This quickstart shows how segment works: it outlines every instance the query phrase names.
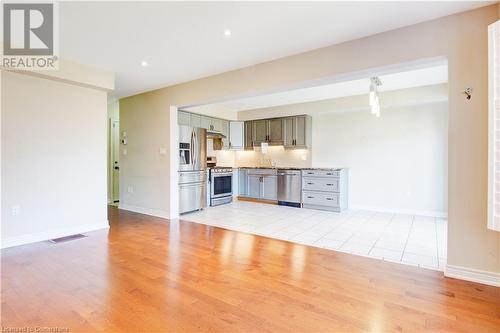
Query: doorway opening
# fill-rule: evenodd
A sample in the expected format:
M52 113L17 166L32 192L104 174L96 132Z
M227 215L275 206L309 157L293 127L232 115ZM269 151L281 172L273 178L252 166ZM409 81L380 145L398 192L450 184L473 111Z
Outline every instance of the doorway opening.
M119 182L120 176L119 174L120 170L119 156L120 142L120 133L119 110L119 104L118 100L108 102L108 180L108 204L117 206L119 204L120 196L120 186Z
M236 181L233 186L234 202L225 206L210 207L204 211L184 216L187 220L343 252L443 271L447 261L448 161L448 66L445 59L433 62L397 66L351 78L302 88L219 101L207 104L182 107L184 118L209 117L232 123L240 123L240 131L228 131L229 142L243 142L232 149L231 143L227 149L214 150L213 155L217 165L232 167ZM301 209L272 205L261 205L261 201L279 204L279 188L276 179L280 169L301 170ZM341 178L337 179L324 177L328 171L345 169L348 175L345 187L334 185L343 182ZM346 202L346 209L339 204L343 196ZM303 170L318 170L309 176ZM372 104L372 98L376 97L376 108Z

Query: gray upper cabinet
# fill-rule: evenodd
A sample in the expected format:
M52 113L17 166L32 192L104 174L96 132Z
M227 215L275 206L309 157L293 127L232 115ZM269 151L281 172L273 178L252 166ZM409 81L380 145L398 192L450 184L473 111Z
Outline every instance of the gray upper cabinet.
M229 138L229 121L225 120L220 120L220 128L221 128L220 132L225 136Z
M245 121L244 124L244 149L247 150L253 150L253 122L251 121Z
M253 120L253 146L260 146L261 142L266 142L270 145L282 145L284 135L283 131L284 127L283 122L283 118L278 118L274 119Z
M253 145L258 146L260 146L262 142L267 142L268 140L268 121L266 120L257 120L253 121Z
M233 121L229 122L229 135L230 149L238 150L244 148L244 123L240 121Z
M213 131L220 132L221 134L222 130L222 120L220 119L214 118L210 118L211 122L211 127L209 129Z
M283 144L283 118L278 118L276 119L272 119L268 120L268 140L269 144L274 145L279 145Z
M285 148L289 149L300 148L308 148L311 146L312 128L312 121L310 116L304 115L288 117L284 119L284 144Z
M190 113L182 111L178 111L178 123L179 125L190 126L191 121L190 118Z
M284 118L284 146L287 148L293 148L294 140L294 117L286 117L288 118Z
M200 115L191 113L190 116L190 126L195 127L201 127L201 117Z
M296 123L295 128L295 146L300 147L306 147L307 145L306 135L308 134L307 126L306 124L307 116L297 116L295 117L294 118Z
M225 120L220 120L220 124L221 128L220 132L226 137L222 139L223 149L230 149L230 142L229 125L229 121Z
M188 126L205 128L209 131L219 132L226 137L222 141L222 149L241 149L250 150L261 145L261 143L266 142L270 145L282 145L287 149L303 149L311 147L312 128L312 121L310 116L306 115L302 115L280 118L264 119L240 122L235 122L231 128L230 121L178 110L178 124Z
M210 129L211 122L211 118L206 116L201 116L201 128Z

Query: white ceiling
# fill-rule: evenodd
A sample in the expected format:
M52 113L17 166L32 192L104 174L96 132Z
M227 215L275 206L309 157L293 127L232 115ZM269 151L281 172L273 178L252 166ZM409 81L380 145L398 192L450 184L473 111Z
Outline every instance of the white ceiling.
M293 104L324 100L364 94L368 94L370 83L370 78L354 80L335 83L307 88L290 90L283 92L245 98L235 99L222 102L192 107L182 109L200 113L217 115L217 114L234 112ZM380 92L390 91L444 83L448 82L448 69L446 65L431 67L379 76L382 85L378 88Z
M116 86L115 97L121 97L275 59L289 55L366 36L420 22L483 6L493 2L258 2L60 2L60 47L61 57L116 72ZM223 33L225 29L231 29L233 35L227 39ZM145 68L139 64L145 59L150 65Z

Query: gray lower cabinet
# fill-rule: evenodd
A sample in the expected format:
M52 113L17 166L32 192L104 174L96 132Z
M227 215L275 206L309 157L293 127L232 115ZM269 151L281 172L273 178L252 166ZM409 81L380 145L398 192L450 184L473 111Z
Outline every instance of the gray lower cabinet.
M239 169L239 196L267 200L277 200L277 177L276 170L270 169L254 169L251 168L247 169Z
M261 195L262 199L269 200L277 200L277 176L272 175L274 176L266 176L262 177L262 184Z
M261 176L259 175L248 175L248 197L255 198L260 198L261 196Z
M238 189L238 195L243 197L247 197L248 195L248 181L247 170L245 169L239 169L238 172L238 180L239 184Z
M324 170L304 169L306 170L302 170L302 203L304 208L327 210L338 212L340 212L348 207L348 169Z

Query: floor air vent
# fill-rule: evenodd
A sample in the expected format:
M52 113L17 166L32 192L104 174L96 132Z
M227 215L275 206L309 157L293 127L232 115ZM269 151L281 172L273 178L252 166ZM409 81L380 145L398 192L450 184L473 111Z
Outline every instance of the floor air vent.
M64 242L72 241L74 240L83 238L88 236L81 234L74 234L76 235L64 236L66 237L56 238L48 241L56 244Z

